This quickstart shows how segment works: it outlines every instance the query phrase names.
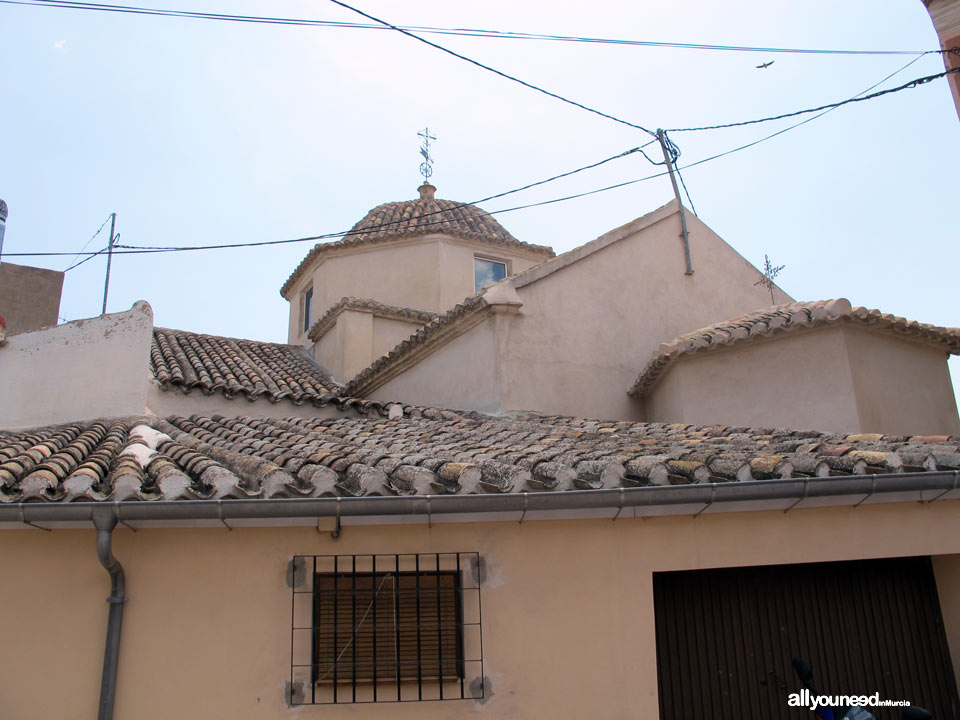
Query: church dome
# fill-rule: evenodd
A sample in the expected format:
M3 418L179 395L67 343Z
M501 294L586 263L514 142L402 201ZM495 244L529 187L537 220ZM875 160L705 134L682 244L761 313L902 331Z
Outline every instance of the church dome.
M551 248L522 242L513 237L501 224L488 213L473 205L435 198L436 188L427 182L419 188L419 199L382 204L372 209L338 241L316 244L279 291L284 297L305 271L308 265L322 253L337 249L388 242L401 239L436 234L441 234L469 240L477 240L490 244L528 250L543 255L544 260L556 255Z
M350 230L342 242L346 244L363 243L378 239L408 237L439 233L470 239L479 239L501 244L524 245L510 234L499 222L486 212L473 205L435 198L435 187L425 183L419 189L420 199L382 204L374 208Z

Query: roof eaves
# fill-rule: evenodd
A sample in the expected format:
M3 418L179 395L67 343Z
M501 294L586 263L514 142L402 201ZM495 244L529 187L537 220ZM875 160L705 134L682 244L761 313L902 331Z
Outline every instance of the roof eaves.
M14 517L12 508L91 505L108 501L114 508L193 506L183 500L253 502L244 512L255 513L270 500L285 500L287 517L296 516L298 499L318 501L340 497L373 505L388 502L383 496L460 496L464 502L447 507L446 512L466 512L484 496L512 497L544 510L537 497L580 496L583 508L632 495L640 506L686 493L688 502L751 501L755 487L780 487L776 497L852 496L862 502L868 494L936 489L958 496L957 475L960 470L960 437L902 436L862 433L846 435L808 431L603 421L563 417L517 419L482 417L433 408L407 409L409 414L381 417L323 418L125 417L0 433L0 509L0 513Z

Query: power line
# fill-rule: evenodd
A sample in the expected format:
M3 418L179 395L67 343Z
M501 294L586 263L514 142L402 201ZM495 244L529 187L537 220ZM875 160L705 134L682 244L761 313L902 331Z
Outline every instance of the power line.
M481 38L597 44L711 51L833 55L898 55L933 54L945 52L939 49L923 51L919 50L885 50L821 48L804 48L710 44L562 35L472 28L453 28L398 25L400 29L419 33ZM92 11L243 23L353 29L384 30L392 29L382 24L357 23L300 18L212 13L100 3L76 2L69 0L0 0L2 4Z
M864 96L856 96L846 100L817 107L774 116L751 120L708 126L669 129L668 132L689 132L730 128L779 120L804 114L817 112L837 108L847 104L869 100L889 94L911 89L944 77L950 74L960 72L960 68L953 68L940 73L915 79L897 87L884 90Z
M73 258L74 261L100 233L103 229L112 216L108 215L107 217L98 229L84 245L78 253ZM66 272L81 264L87 260L84 260L69 267L63 272Z
M453 207L425 213L419 217L422 218L438 215L470 205L476 205L513 194L586 171L638 152L643 153L643 149L654 142L653 140L645 144L622 152L593 163L506 191L498 193L467 203L457 203ZM158 251L201 250L287 244L331 239L339 237L348 237L353 234L352 230L291 239L203 246L165 247L158 246L146 247L119 245L113 246L131 250L158 252ZM83 254L88 255L85 259L66 269L70 270L106 251L106 247L94 253L52 252L20 253L5 253L5 255L24 257L72 256L75 258ZM364 228L363 233L384 229L405 222L401 219L382 223ZM444 223L446 220L439 219L435 222L420 223L421 226ZM129 252L122 252L121 254L136 254Z
M808 123L854 100L878 97L889 90L869 96L860 97L909 67L922 57L917 56L900 68L847 101L830 105L818 114L751 142L676 168L677 172L712 161L754 146ZM162 247L144 247L121 245L113 246L122 249L118 254L147 254L159 252L175 252L253 247L314 241L350 236L352 231L347 231L292 239L202 246ZM654 140L643 145L579 168L511 190L495 194L474 202L457 204L452 208L427 213L420 217L441 214L450 210L477 204L509 195L590 169L643 150ZM588 191L552 199L491 211L486 214L495 215L559 203L588 196L666 176L667 171L654 174ZM84 253L58 252L42 252L38 253L5 253L9 256L30 257L55 256L77 256ZM382 229L404 221L400 220L384 223L362 230L366 232ZM72 269L106 251L106 247L94 253L87 253L88 257L67 269ZM680 157L679 148L671 141L671 152ZM693 204L681 175L681 180L692 210ZM443 219L430 223L420 225L442 224Z
M106 11L130 14L154 15L240 22L294 25L333 25L328 21L317 21L299 20L292 18L271 18L259 16L241 16L185 11L166 11L155 9L146 10L131 6L111 5L96 3L73 2L69 0L38 0L34 3L27 0L0 0L0 3L19 5L55 7L69 9L81 9ZM391 29L436 49L523 86L586 111L655 136L652 131L642 126L596 109L521 79L419 36L409 30L380 19L338 0L329 0L334 3L377 23L385 29ZM361 27L357 24L336 23L337 27Z
M82 265L88 261L100 255L108 250L107 246L93 253L89 254L83 259L74 263L65 269L64 273L68 272Z
M652 136L656 136L654 132L642 126L595 109L508 74L440 45L349 5L339 0L328 0L333 3L369 19L382 24L402 34L443 52L526 87L586 111L647 133Z
M815 120L837 109L838 105L815 115L754 141L686 165L682 169L693 167L740 151L754 146ZM909 67L922 58L918 57L910 61L900 68L868 88L853 96L855 98L867 93Z

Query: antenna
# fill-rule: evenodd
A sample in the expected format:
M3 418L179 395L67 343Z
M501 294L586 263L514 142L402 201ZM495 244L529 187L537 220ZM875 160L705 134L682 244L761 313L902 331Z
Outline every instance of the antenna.
M424 182L428 184L433 172L433 159L430 153L431 142L437 139L431 134L427 126L417 134L423 141L420 149L420 153L424 160L421 164L419 169L424 178Z
M765 254L765 259L764 268L758 281L754 283L754 286L764 286L769 290L771 297L771 304L775 304L773 289L774 285L774 280L784 268L786 265L777 266L773 266L769 259L768 255Z

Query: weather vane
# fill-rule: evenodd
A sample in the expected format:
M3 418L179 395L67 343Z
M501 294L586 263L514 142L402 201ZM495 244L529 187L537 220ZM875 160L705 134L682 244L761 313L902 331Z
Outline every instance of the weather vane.
M764 286L769 290L771 297L771 304L775 304L773 289L774 285L774 280L784 268L785 265L775 267L771 263L768 256L765 253L765 262L761 277L758 281L753 284L756 286Z
M424 159L420 166L420 172L423 176L425 182L428 182L433 173L433 159L430 152L431 141L436 140L436 137L430 134L429 128L425 128L417 135L422 138L423 142L420 149L420 153Z

